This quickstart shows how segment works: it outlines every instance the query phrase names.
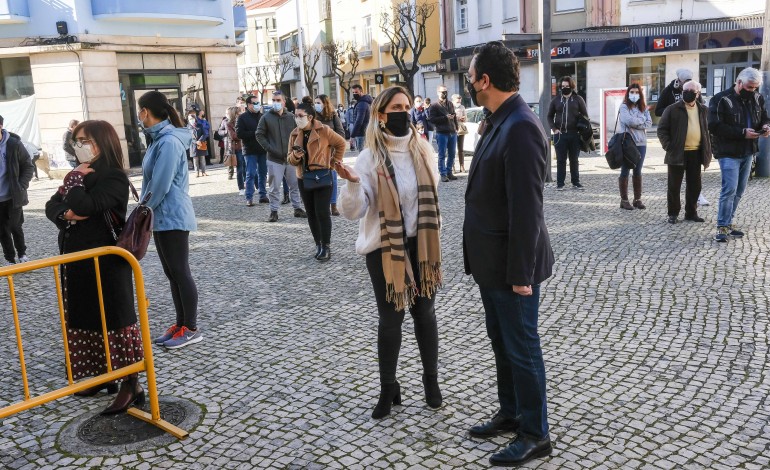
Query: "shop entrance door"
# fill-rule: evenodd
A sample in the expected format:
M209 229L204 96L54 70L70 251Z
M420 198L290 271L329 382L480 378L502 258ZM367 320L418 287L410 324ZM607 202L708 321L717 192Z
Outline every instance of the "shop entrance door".
M162 92L184 120L182 101L181 87L165 87L163 88L143 88L130 90L129 102L133 105L129 106L130 120L126 122L138 123L134 126L126 126L126 134L129 156L129 162L131 167L140 166L147 147L146 137L140 130L138 125L139 121L137 113L139 108L138 101L145 93L152 91Z

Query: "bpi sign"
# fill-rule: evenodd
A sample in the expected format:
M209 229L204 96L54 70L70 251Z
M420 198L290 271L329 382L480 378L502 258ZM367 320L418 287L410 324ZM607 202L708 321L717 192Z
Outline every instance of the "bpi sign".
M665 38L653 38L653 50L663 50L672 48L676 48L680 46L680 39L676 38L667 39Z
M551 56L554 57L564 55L568 55L572 52L569 46L565 46L567 47L556 47L551 49Z

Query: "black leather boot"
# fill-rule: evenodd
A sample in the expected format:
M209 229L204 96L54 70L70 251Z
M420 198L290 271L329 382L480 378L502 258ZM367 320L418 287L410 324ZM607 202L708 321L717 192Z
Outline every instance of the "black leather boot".
M121 384L119 392L114 401L111 405L101 412L102 415L111 415L125 412L129 407L135 404L142 405L145 401L145 394L138 382L138 378L135 374L126 378Z
M316 246L317 248L314 257L315 259L319 259L318 258L321 253L322 249L322 246L319 242Z
M325 262L330 260L331 254L330 246L326 244L322 245L322 246L321 250L316 258L318 261Z
M429 375L423 374L423 385L424 383L426 401L429 407L436 409L441 407L442 403L442 397L438 382L437 375Z
M381 384L381 390L378 402L372 413L372 418L376 419L380 419L390 414L392 405L401 405L401 399L400 386L398 382L388 384Z

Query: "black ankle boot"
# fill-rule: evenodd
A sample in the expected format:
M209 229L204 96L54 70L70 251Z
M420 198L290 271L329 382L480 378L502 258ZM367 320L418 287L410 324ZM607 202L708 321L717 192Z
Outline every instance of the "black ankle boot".
M330 246L326 244L323 244L321 250L316 258L319 262L320 261L324 262L329 260L331 255L331 253Z
M314 257L315 259L319 259L318 258L322 251L322 246L320 243L316 245L317 247Z
M145 393L138 382L138 378L135 374L128 377L121 383L119 392L111 405L101 412L102 415L111 415L125 412L131 406L135 404L139 405L143 405L145 401Z
M436 409L442 406L442 396L438 384L437 375L431 375L423 374L423 385L424 383L426 401L429 407Z
M381 390L378 402L372 413L372 418L376 419L380 419L390 414L392 404L393 405L400 405L401 401L400 386L398 382L387 384L381 384Z

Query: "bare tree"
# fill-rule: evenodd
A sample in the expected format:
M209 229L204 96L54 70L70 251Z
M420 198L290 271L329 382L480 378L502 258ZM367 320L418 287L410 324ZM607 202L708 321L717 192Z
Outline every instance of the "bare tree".
M260 94L260 102L264 102L264 93L267 86L272 83L273 74L270 65L264 65L262 66L256 66L250 69L253 81L258 90Z
M307 88L311 93L318 74L316 67L323 54L323 50L321 46L315 45L305 45L303 49L303 64L305 80ZM292 50L292 54L295 58L299 58L299 48L295 46Z
M357 48L352 41L335 41L323 45L322 47L330 62L332 71L337 77L340 83L340 87L344 90L346 97L350 97L350 89L358 67L360 60Z
M420 68L419 57L427 46L426 23L436 10L436 4L425 0L421 2L405 0L394 4L383 12L380 21L380 27L390 43L390 52L395 64L404 78L408 89L413 95L414 89L413 80ZM411 61L407 60L407 52L411 52Z
M242 86L245 93L250 93L253 88L254 88L255 82L253 79L253 76L249 68L244 68L240 70L239 77Z
M270 65L274 80L275 86L280 88L281 83L288 72L294 68L294 57L290 54L284 53L275 58Z

